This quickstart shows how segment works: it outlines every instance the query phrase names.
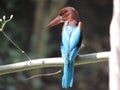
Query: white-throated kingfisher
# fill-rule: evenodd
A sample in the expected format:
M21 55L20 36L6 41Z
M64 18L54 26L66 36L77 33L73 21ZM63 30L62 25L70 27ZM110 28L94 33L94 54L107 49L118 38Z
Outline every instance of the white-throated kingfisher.
M64 88L68 88L73 86L73 82L74 68L74 61L79 51L81 45L82 39L82 22L79 21L79 17L78 12L74 9L76 8L70 7L64 7L66 8L62 8L59 12L59 15L52 21L48 24L48 27L52 27L62 22L64 22L64 24L62 30L62 40L61 51L62 57L64 60L64 67L62 81L62 87Z

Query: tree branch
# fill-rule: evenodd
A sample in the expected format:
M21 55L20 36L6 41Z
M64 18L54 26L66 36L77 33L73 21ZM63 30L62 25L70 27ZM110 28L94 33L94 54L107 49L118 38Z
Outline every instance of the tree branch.
M49 58L37 59L29 61L22 62L11 64L5 65L1 65L0 68L0 75L3 75L11 73L20 72L22 71L34 69L46 67L58 67L63 66L63 59L59 57L55 58ZM75 63L75 65L80 65L94 63L108 61L108 60L110 53L111 52L101 52L99 53L94 53L90 54L78 55L78 57Z

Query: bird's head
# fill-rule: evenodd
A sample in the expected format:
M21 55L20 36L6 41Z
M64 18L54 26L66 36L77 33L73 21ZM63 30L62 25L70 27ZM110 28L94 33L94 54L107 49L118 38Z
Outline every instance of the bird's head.
M59 23L63 22L68 21L69 25L71 26L75 26L78 22L79 18L78 13L75 9L76 8L70 7L64 7L66 8L62 8L59 12L58 16L48 24L48 27L52 27L59 24Z

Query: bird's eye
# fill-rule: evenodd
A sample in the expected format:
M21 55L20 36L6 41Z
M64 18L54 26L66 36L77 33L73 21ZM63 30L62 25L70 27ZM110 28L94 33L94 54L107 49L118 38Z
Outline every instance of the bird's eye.
M68 11L64 10L66 11L62 11L60 14L60 16L62 16Z
M60 13L60 17L61 16L65 13Z

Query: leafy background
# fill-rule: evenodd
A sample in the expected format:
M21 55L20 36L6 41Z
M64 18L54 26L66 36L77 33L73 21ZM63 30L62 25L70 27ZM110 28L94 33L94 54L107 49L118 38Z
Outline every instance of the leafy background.
M80 20L84 23L84 30L83 42L85 46L80 52L80 54L92 53L94 52L109 51L109 27L112 16L112 0L0 0L0 17L1 19L4 14L7 18L8 17L13 13L14 17L12 21L7 24L5 28L5 32L33 59L42 58L58 57L61 56L60 50L61 38L61 29L63 24L61 24L48 30L47 25L57 14L60 8L67 6L71 6L77 9L80 16ZM48 73L56 71L60 69L61 69L61 67L57 68L52 67L54 68L45 68L34 70L27 71L11 74L0 76L0 90L54 90L52 89L58 90L62 90L61 85L61 81L62 73L54 76L44 77L40 77L30 80L25 80L30 76L42 73ZM77 66L75 67L74 84L73 88L67 90L108 90L108 65L107 61L102 63L92 64ZM0 33L0 65L2 65L19 62L28 60L4 37L2 33Z

